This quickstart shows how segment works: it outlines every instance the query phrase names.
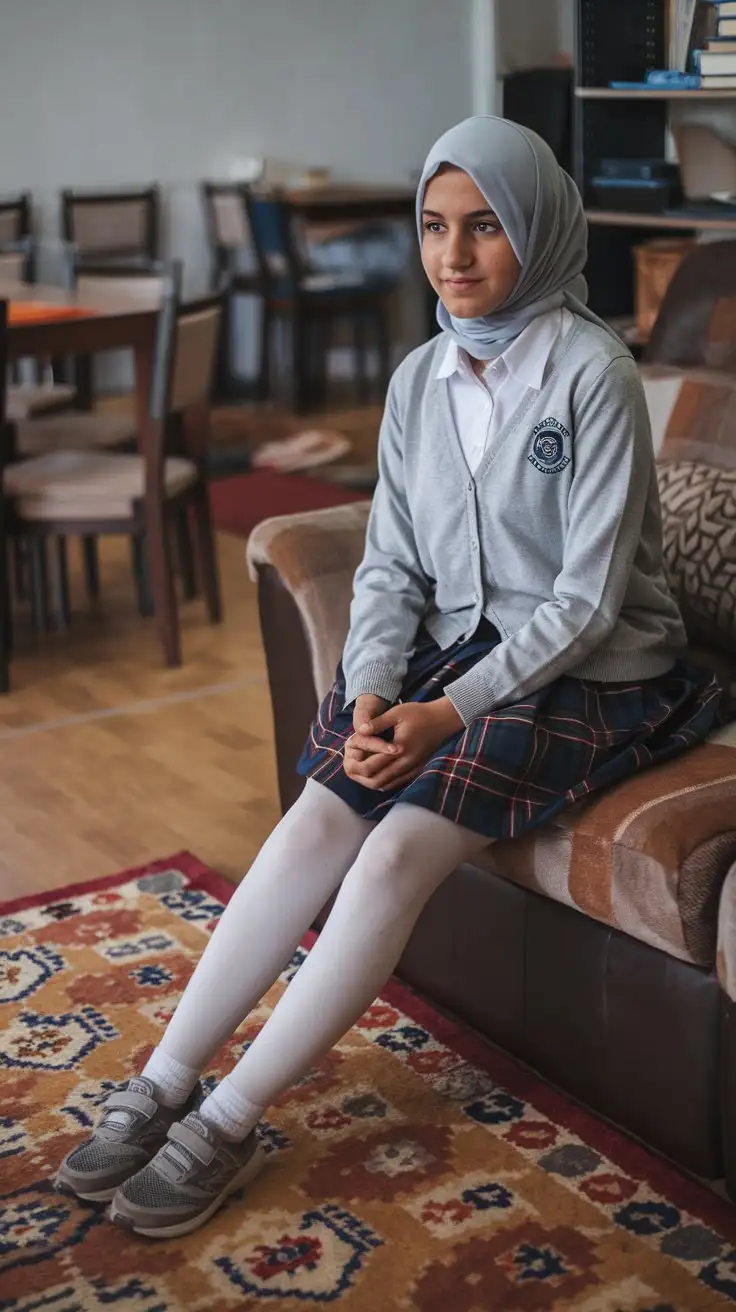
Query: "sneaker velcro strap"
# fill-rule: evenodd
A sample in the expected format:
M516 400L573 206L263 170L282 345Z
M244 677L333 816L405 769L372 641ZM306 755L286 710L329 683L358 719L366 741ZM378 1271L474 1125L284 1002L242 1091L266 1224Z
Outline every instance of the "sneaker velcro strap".
M126 1090L121 1091L111 1094L104 1104L106 1110L113 1110L122 1109L138 1112L150 1119L158 1112L158 1103L145 1095Z
M217 1150L215 1146L211 1144L185 1124L181 1122L175 1122L168 1131L168 1138L173 1141L179 1143L191 1152L202 1164L209 1165L213 1160Z

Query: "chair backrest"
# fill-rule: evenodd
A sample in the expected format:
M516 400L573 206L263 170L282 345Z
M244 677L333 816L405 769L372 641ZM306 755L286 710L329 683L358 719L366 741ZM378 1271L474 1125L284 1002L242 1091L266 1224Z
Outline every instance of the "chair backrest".
M284 197L276 190L253 190L245 183L221 183L207 182L202 188L209 239L219 270L231 267L233 252L248 250L252 252L260 275L266 282L272 279L298 279L304 272L304 259L294 214Z
M277 192L273 193L249 193L249 211L253 242L260 267L267 278L298 280L305 273L298 242L294 213L285 198Z
M168 419L173 416L181 415L190 455L199 462L203 459L208 437L207 418L222 308L221 298L211 298L181 310L182 264L177 261L169 266L159 310L153 371L149 401L149 415L155 427L156 442L149 448L146 471L147 485L156 497L162 489ZM187 424L190 415L195 422L188 432ZM196 439L189 441L189 432L196 432Z
M678 268L667 289L645 353L647 364L723 370L736 373L736 239L702 243L688 253Z
M68 189L62 192L62 228L65 239L77 248L79 263L108 260L115 261L136 260L142 262L156 260L158 251L160 198L158 188L153 186L149 188L127 192L76 192Z
M169 401L169 410L179 414L193 406L205 406L209 404L216 358L222 312L221 300L217 299L190 310L180 311L176 327L176 338Z
M166 416L209 404L222 312L222 302L220 297L209 298L181 308L182 267L180 260L170 264L164 277L159 309L154 363L149 408L151 419L162 423Z
M215 251L224 252L253 247L253 239L249 214L249 195L247 187L239 183L227 183L205 182L202 186L202 192L207 230L211 247Z
M20 240L0 243L0 285L10 286L26 284L32 280L33 249L30 238Z
M23 193L15 197L0 200L0 245L19 241L31 235L31 198L30 193Z
M8 305L6 300L0 298L0 467L3 463L2 454L4 450L7 436L6 429L7 403L8 352L7 337L8 327ZM2 488L0 483L0 499L2 496Z

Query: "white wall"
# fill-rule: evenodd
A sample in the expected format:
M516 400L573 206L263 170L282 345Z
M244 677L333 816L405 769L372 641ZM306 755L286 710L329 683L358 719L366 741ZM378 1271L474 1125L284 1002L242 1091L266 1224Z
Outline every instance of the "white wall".
M27 187L34 193L44 235L57 231L58 193L63 186L102 187L158 181L166 188L169 250L186 258L190 287L202 285L208 262L197 185L204 177L225 176L236 156L269 155L301 165L327 165L343 178L402 182L419 168L429 145L446 127L471 112L470 0L205 0L0 0L0 194Z
M502 73L524 67L542 66L549 63L560 53L572 55L575 0L497 0L497 17L499 62Z

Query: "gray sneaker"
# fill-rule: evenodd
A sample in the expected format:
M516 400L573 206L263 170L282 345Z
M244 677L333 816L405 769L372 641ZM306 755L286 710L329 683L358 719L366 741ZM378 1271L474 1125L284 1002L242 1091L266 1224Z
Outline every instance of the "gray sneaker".
M206 1223L226 1200L228 1196L253 1180L265 1165L266 1157L259 1145L255 1130L240 1144L225 1139L196 1113L192 1112L170 1128L167 1143L146 1166L128 1179L115 1194L110 1211L110 1219L121 1227L141 1235L157 1238L174 1238L188 1234Z
M109 1201L123 1182L147 1164L166 1141L167 1134L172 1124L201 1103L205 1093L198 1083L185 1106L171 1109L158 1103L154 1084L144 1076L130 1079L125 1088L110 1095L104 1105L104 1114L89 1138L69 1153L59 1167L54 1183L60 1192L70 1192L82 1199L90 1201Z

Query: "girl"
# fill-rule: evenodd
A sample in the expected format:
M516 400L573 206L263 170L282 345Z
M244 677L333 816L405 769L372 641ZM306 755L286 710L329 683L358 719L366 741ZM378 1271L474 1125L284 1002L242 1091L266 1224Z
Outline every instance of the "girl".
M298 769L308 777L301 798L272 833L223 915L167 1030L140 1077L112 1097L97 1131L62 1163L57 1183L85 1198L112 1198L112 1219L141 1234L169 1237L193 1231L261 1167L255 1128L266 1108L323 1057L371 1004L394 969L421 911L442 880L495 839L512 837L629 774L670 758L703 739L715 724L719 692L714 682L680 660L685 631L663 578L659 508L647 412L635 364L622 343L585 306L586 223L576 188L539 137L499 118L472 118L444 135L428 156L418 190L417 213L424 268L439 297L441 335L409 355L392 378L380 440L380 477L371 513L364 559L356 575L349 635L335 685L321 707ZM322 936L253 1043L215 1091L201 1102L198 1076L282 971L319 909L340 889Z

